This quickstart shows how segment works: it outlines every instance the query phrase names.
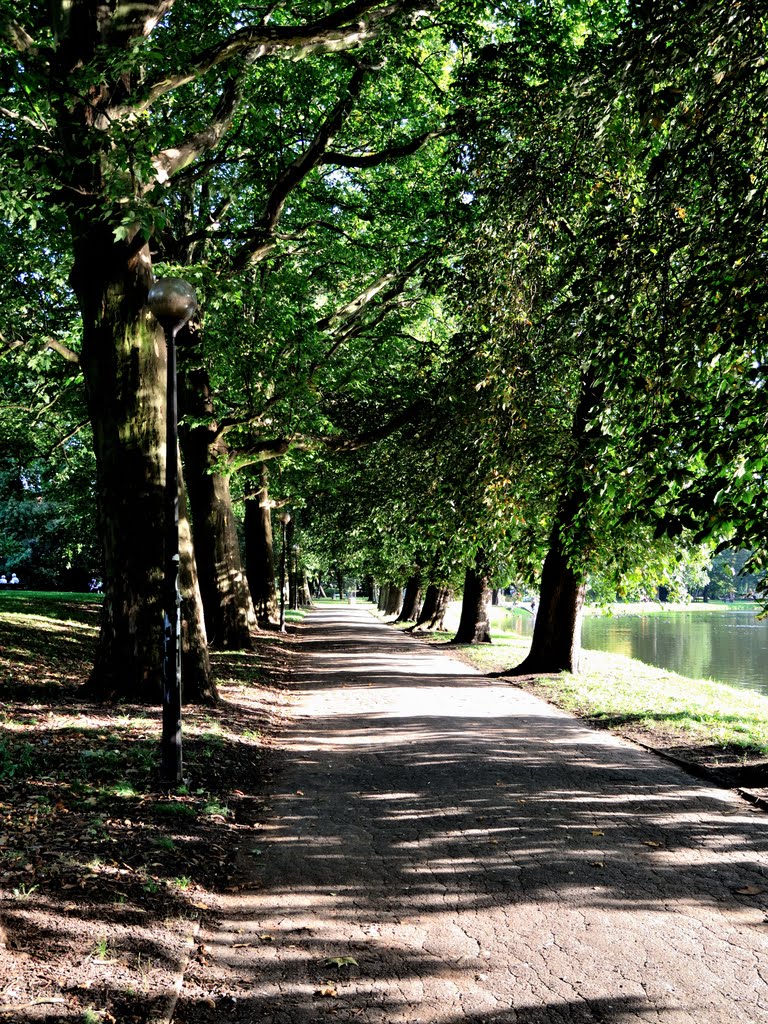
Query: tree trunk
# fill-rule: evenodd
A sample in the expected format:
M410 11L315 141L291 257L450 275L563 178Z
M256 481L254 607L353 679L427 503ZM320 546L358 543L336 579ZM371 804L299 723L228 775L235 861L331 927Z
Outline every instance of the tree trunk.
M380 587L377 605L377 611L384 612L387 606L389 595L389 584L385 583Z
M403 599L402 608L396 622L415 621L418 616L421 592L421 573L417 572L407 582Z
M211 681L209 691L205 694L206 702L214 702L219 698L212 677L204 619L204 613L197 572L197 567L189 518L181 463L179 459L179 477L180 485L179 504L179 586L181 594L181 630L182 700L188 699L186 679L194 678L200 664Z
M581 628L583 604L586 587L585 582L573 570L556 539L546 556L542 572L539 601L530 652L521 664L503 673L507 676L544 672L578 672L581 646Z
M384 609L384 614L397 616L402 606L402 599L403 593L402 588L391 583L388 587L386 605Z
M453 596L450 588L439 588L436 608L427 623L427 629L431 630L442 631L445 627L444 619Z
M270 503L268 485L268 471L266 465L262 464L260 474L261 486L257 496L245 502L245 541L247 578L259 625L277 624L279 616L278 596L275 584L276 573Z
M572 429L575 457L571 462L570 483L560 503L552 530L549 549L543 565L539 600L530 652L523 662L502 675L519 675L537 672L577 672L579 668L583 603L586 589L586 564L592 537L578 532L578 544L568 557L563 540L575 529L586 499L584 468L589 466L592 460L588 431L590 416L602 397L603 387L595 383L595 372L589 367L582 376L580 396L574 414Z
M423 627L429 630L442 630L447 606L450 600L451 594L449 588L441 588L431 583L427 589L422 607L417 619L411 630L415 631Z
M475 565L466 570L460 621L457 633L451 643L473 645L483 643L491 643L489 612L491 593L484 556L480 551L475 558Z
M298 607L313 607L313 602L311 592L310 584L305 568L300 568L298 576L297 599Z
M164 486L166 457L166 348L163 331L147 312L146 299L151 277L149 249L131 250L127 243L116 243L109 225L72 216L76 255L71 280L79 301L83 320L82 366L96 454L99 515L104 554L105 600L95 662L86 693L98 699L122 698L142 702L159 702L162 694L163 664ZM183 595L188 618L183 627L187 645L184 685L186 701L216 701L202 628L202 615L189 616L190 603L199 599L187 591ZM185 574L187 582L194 573L189 565ZM192 562L190 547L185 560Z
M212 417L213 409L206 370L196 369L184 375L180 382L180 413L207 420L203 424L180 430L180 435L185 461L187 491L191 509L201 594L209 643L221 649L250 649L252 645L251 631L257 628L256 616L242 565L235 518L232 507L229 477L219 469L226 461L227 448Z

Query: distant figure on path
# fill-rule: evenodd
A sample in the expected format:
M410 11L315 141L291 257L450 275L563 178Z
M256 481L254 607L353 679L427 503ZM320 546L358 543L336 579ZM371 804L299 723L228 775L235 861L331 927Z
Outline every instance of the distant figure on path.
M15 572L12 572L9 582L12 585L17 585L21 583L18 577Z
M8 583L8 581L4 573L0 575L0 587L5 587Z

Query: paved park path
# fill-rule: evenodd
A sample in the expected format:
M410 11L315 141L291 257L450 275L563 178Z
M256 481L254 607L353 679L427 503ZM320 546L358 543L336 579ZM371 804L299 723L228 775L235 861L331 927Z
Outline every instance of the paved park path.
M304 625L295 677L296 709L283 735L272 799L258 846L249 850L254 885L227 897L221 924L202 936L204 954L223 976L230 997L196 998L193 983L183 991L176 1018L182 1022L223 1020L281 1024L347 1021L385 1024L547 1024L551 1022L654 1022L658 1024L768 1024L768 816L732 794L696 780L672 765L603 732L596 732L503 681L486 679L447 654L382 624L361 606L316 609Z

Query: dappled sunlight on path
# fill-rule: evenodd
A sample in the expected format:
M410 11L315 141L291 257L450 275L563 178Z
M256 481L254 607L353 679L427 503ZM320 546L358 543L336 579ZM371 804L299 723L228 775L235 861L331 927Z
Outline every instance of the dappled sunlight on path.
M768 1021L768 924L766 917L768 818L728 792L697 782L657 757L580 723L515 687L486 679L451 657L381 624L360 607L318 611L308 619L295 680L296 713L283 738L282 766L258 847L242 854L253 885L227 897L224 925L205 939L211 955L231 971L232 1013L247 1019L303 1024L328 1019L452 1024L456 1022L651 1021L667 1024ZM180 1021L213 1020L190 980L179 1010Z

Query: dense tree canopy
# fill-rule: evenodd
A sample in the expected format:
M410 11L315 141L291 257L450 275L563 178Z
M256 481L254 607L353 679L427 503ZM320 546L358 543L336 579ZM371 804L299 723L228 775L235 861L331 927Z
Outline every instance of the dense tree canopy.
M213 700L204 623L215 643L241 644L255 623L239 557L231 495L251 494L294 508L318 566L336 564L400 585L417 572L429 583L458 586L468 565L492 582L538 581L547 552L560 589L547 620L553 633L574 632L587 574L627 578L658 540L667 562L674 543L733 543L754 551L749 567L764 566L767 533L764 508L766 243L766 20L759 4L722 0L694 5L553 0L546 4L376 2L264 8L183 0L95 7L85 0L42 6L2 1L0 67L0 261L0 322L3 560L62 581L66 567L97 571L87 523L98 507L107 607L92 690L155 699L160 682L162 539L158 532L165 464L164 336L145 308L154 273L185 275L199 291L201 314L181 344L183 454L197 554L185 543L187 696Z

